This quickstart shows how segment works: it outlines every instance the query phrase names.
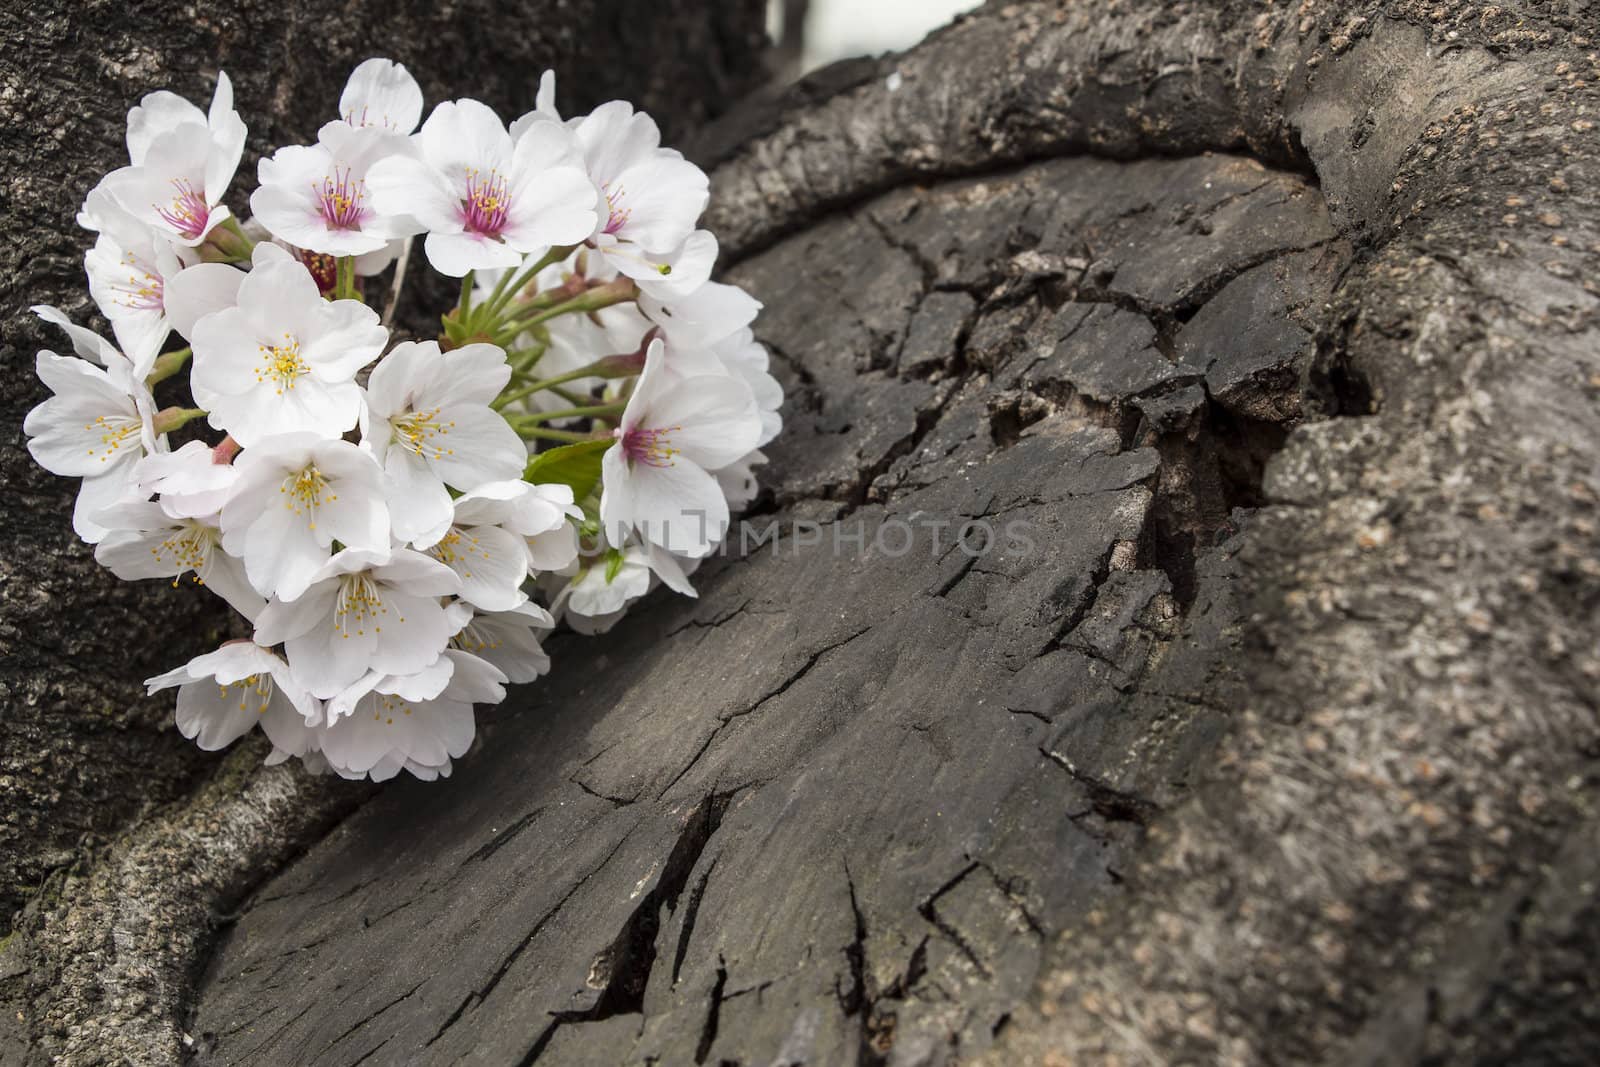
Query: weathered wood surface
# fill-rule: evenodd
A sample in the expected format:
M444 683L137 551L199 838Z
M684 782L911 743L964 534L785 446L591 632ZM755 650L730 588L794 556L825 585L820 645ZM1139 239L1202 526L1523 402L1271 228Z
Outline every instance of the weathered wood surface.
M1312 336L1288 317L1290 306L1322 305L1345 258L1314 187L1245 158L1219 156L1128 164L1076 159L886 195L743 261L730 276L767 300L761 335L781 354L794 400L770 473L777 499L750 527L779 523L779 542L701 569L699 602L660 601L603 639L553 642L562 670L497 715L478 755L441 789L388 788L261 893L223 942L193 1026L212 1062L333 1062L390 1057L392 1062L761 1062L790 1039L807 1044L807 1063L843 1063L877 1043L981 1046L1030 985L1044 947L1091 900L1113 897L1143 823L1172 802L1224 722L1209 695L1238 636L1230 497L1248 498L1250 461L1217 432L1259 404L1287 404ZM1288 330L1221 353L1208 337L1211 306L1256 305Z
M619 0L582 0L556 5L458 0L426 5L237 0L222 4L119 4L69 1L0 6L0 306L3 310L0 473L9 501L0 514L0 811L0 936L20 930L0 954L0 1060L65 1051L69 1062L154 1062L177 1053L173 1010L185 992L195 951L209 936L211 915L362 793L324 789L291 772L250 773L264 752L254 747L223 765L183 740L172 726L171 694L146 700L140 681L215 645L225 624L214 600L195 590L117 582L72 535L69 520L76 482L53 477L32 464L20 430L25 412L47 395L31 370L39 347L68 352L63 337L25 312L30 303L60 304L81 321L90 311L81 257L93 238L73 224L81 199L102 173L123 163L126 109L154 88L170 88L204 104L220 67L230 74L252 138L231 199L237 209L253 184L256 153L308 139L332 115L349 69L372 54L406 61L432 100L472 94L513 115L531 106L538 74L552 65L573 108L622 95L655 112L676 137L752 86L762 75L762 4L658 0L645 9ZM140 829L102 846L146 815Z

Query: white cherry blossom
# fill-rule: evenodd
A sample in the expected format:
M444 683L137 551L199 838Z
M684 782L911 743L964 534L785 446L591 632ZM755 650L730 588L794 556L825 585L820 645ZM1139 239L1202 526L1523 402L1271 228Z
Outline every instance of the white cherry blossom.
M134 376L131 362L102 340L105 367L97 367L86 360L43 351L37 354L36 374L54 395L31 410L22 424L30 453L42 467L59 476L83 478L73 516L74 531L87 543L97 543L110 531L94 518L98 512L138 493L135 471L138 460L165 447L165 438L156 436L152 422L153 406L148 390Z
M150 694L175 686L179 687L176 718L180 732L208 751L224 748L259 724L277 749L293 755L303 755L312 748L312 727L321 720L322 708L292 677L285 660L269 650L249 641L235 641L193 659L187 665L146 680Z
M385 471L394 515L395 537L424 549L443 537L452 520L453 508L446 486L465 491L487 482L519 478L528 459L525 445L505 420L488 403L504 388L511 374L502 349L485 343L468 344L444 354L435 341L399 343L373 370L368 383L362 421L363 446L371 451Z
M583 510L575 504L572 487L562 484L530 484L518 479L483 484L456 500L454 523L458 526L500 526L525 541L529 568L538 571L562 571L574 562L578 552L577 524L583 521Z
M451 772L451 760L466 754L475 734L473 703L497 703L504 698L506 675L483 659L453 648L439 656L433 667L409 677L384 676L374 670L336 696L328 706L330 724L321 735L321 751L335 771L346 778L370 777L377 782L406 770L425 781Z
M202 442L191 440L175 451L153 453L140 460L134 475L142 496L159 495L161 509L174 518L198 518L215 516L222 508L237 481L239 470L230 461Z
M452 570L425 555L402 548L386 552L345 549L334 556L314 575L308 589L292 602L273 598L257 618L255 640L265 645L284 643L294 678L320 699L333 697L371 671L397 675L412 673L435 660L465 620L442 604L438 598L459 593L462 582Z
M635 276L630 266L647 274L655 271L649 256L676 251L691 234L708 201L708 180L705 173L674 150L661 148L659 130L654 120L622 100L604 103L575 124L574 130L588 174L603 194L603 211L589 240L623 272Z
M595 228L597 196L579 164L573 137L557 123L533 123L514 140L493 110L472 99L438 104L413 139L416 156L392 156L377 162L367 174L367 186L379 214L394 220L394 237L426 232L425 253L436 271L458 278L475 269L517 266L525 253L583 240Z
M221 549L222 533L213 521L204 518L172 516L161 503L130 499L98 512L97 519L110 530L95 548L95 559L125 581L167 577L175 587L183 575L192 574L194 583L212 591L248 619L254 619L266 602L247 579L243 562Z
M427 550L429 555L450 567L462 578L461 599L483 612L509 612L527 599L520 589L532 566L543 564L542 569L556 570L567 567L578 556L577 528L569 519L582 519L582 511L573 504L569 485L532 485L519 480L487 483L455 500L453 521L444 535Z
M343 440L326 440L306 433L271 436L246 450L236 459L237 482L221 511L220 524L226 551L243 559L251 584L263 595L290 601L300 596L333 555L335 540L347 549L382 553L390 545L390 516L384 500L381 471L369 453Z
M240 162L246 136L246 127L233 107L233 89L225 73L220 73L208 113L167 90L149 94L129 114L127 137L131 165L108 174L100 186L121 208L175 244L191 248L202 243L213 228L228 219L231 213L220 202Z
M304 431L335 438L356 425L361 408L361 391L353 380L357 371L378 357L389 337L376 312L355 300L325 301L306 269L283 254L285 259L258 263L239 283L236 306L205 315L193 327L194 364L190 380L196 401L209 412L210 425L230 434L246 448L269 434Z
M340 121L353 128L378 128L405 136L415 130L422 114L423 96L420 87L403 65L385 58L371 58L362 62L352 71L339 101Z
M318 144L285 146L258 164L259 187L249 200L254 218L275 236L305 251L331 256L356 256L379 252L388 246L389 231L378 217L367 186L367 173L379 160L410 151L407 139L382 127L353 128L343 123L330 123Z
M607 632L624 616L629 605L647 593L659 581L681 595L696 597L697 593L688 580L688 570L697 564L692 559L686 563L666 551L646 543L634 543L621 550L611 549L588 561L556 599L556 613L578 632L591 635Z
M702 170L684 159L679 151L662 147L656 122L624 101L611 101L563 125L574 134L586 172L601 194L599 210L589 244L647 291L666 297L686 295L706 281L716 257L716 241L707 231L696 231L695 224L708 202L708 179ZM555 103L554 73L546 72L541 78L535 109L513 124L513 134L540 126L562 127Z
M165 287L185 266L174 244L122 209L102 192L91 193L79 221L88 221L99 233L95 244L84 257L90 293L101 313L108 319L119 345L134 363L135 372L140 378L148 374L172 328L165 306Z
M670 552L695 558L708 554L725 532L730 516L727 501L711 472L734 462L752 450L761 432L760 418L748 387L731 376L700 375L669 382L664 374L661 342L655 341L648 350L644 367L615 432L616 444L603 455L603 493L599 510L608 541L624 544L630 531Z

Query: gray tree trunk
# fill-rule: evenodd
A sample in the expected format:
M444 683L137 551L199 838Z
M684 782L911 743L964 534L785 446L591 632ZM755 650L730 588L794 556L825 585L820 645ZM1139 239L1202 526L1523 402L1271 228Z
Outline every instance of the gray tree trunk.
M352 65L373 54L405 61L432 101L471 94L512 117L531 106L539 73L554 66L565 105L578 110L617 96L634 100L677 137L758 83L763 65L763 5L756 0L706 4L691 0L577 0L559 5L476 0L416 5L237 0L222 4L116 4L70 0L0 6L0 158L6 185L0 193L0 304L6 315L0 393L0 476L9 496L0 520L0 797L0 1003L0 1063L60 1057L64 1063L158 1063L179 1055L178 1015L217 912L366 794L280 769L263 773L257 744L222 759L199 752L173 730L170 694L146 700L139 682L217 644L225 624L215 601L197 590L121 583L99 568L69 529L75 482L52 477L33 464L20 433L24 414L46 394L31 370L39 347L70 352L63 337L24 310L33 303L60 304L81 323L91 313L81 259L92 238L72 221L84 195L101 174L127 161L123 138L127 108L154 88L169 88L205 105L219 67L229 73L252 138L235 190L252 189L256 153L287 143L304 143L336 112L339 93Z
M243 774L170 810L203 855L234 839L227 893L212 882L168 895L181 915L77 909L102 956L71 1024L104 1028L145 995L145 1017L181 1021L204 1063L607 1064L1588 1063L1600 1037L1593 959L1600 947L1597 486L1598 18L1578 5L1149 3L992 5L904 56L834 68L778 100L753 101L700 135L730 275L768 303L759 326L792 393L754 527L780 522L783 541L735 551L699 571L700 600L655 599L607 637L552 641L558 671L497 711L451 782L387 786L230 913L191 994L183 973L140 987L119 940L191 932L310 834L262 832L298 805ZM954 538L990 524L993 550L971 554Z

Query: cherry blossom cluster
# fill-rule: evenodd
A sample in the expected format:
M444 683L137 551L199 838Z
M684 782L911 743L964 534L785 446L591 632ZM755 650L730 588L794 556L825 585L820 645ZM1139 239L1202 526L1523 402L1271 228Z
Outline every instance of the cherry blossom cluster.
M152 693L176 686L178 728L207 751L224 747L259 725L272 745L269 764L292 758L348 778L447 775L475 738L474 708L550 670L541 639L563 621L582 633L606 630L657 583L693 597L689 574L726 536L731 512L753 499L760 448L778 433L782 392L750 327L761 305L739 288L709 281L718 244L697 222L709 199L706 175L661 141L655 121L619 100L567 119L555 109L553 75L542 77L535 109L510 124L474 99L439 103L423 122L423 92L402 65L376 58L358 65L315 144L283 147L261 160L247 218L223 204L247 141L225 73L206 111L170 92L150 93L127 116L128 161L89 191L78 222L98 236L85 258L90 294L116 342L43 305L33 311L65 332L74 354L38 353L37 374L52 393L24 423L33 457L52 474L82 479L72 522L99 562L124 580L161 579L208 589L246 620L252 633L147 681ZM403 338L389 326L416 235L429 266L461 283L436 339Z

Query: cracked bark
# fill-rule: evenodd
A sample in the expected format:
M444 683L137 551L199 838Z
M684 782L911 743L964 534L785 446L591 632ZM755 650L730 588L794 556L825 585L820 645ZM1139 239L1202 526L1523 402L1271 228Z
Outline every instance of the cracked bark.
M1584 1062L1595 1039L1593 853L1596 663L1594 295L1595 179L1593 15L1565 8L1402 3L1316 6L1024 3L984 10L902 57L852 64L740 109L700 137L732 276L768 303L760 327L792 392L762 514L819 524L824 543L765 548L702 568L700 602L656 600L602 640L557 642L557 674L498 715L456 780L387 788L265 888L216 947L192 1020L212 1062L294 1062L424 978L405 1011L384 1014L383 1054L418 1063L941 1063L987 1056L994 1062ZM916 516L1026 519L1036 545L967 559L951 548L833 553L833 536ZM263 963L294 943L303 984L266 990ZM382 899L414 903L380 927L351 922ZM710 835L693 830L709 798L737 792ZM241 1034L227 1028L265 1000L271 1008ZM343 899L307 913L297 891Z

